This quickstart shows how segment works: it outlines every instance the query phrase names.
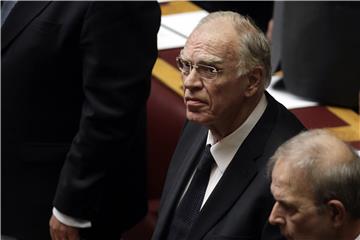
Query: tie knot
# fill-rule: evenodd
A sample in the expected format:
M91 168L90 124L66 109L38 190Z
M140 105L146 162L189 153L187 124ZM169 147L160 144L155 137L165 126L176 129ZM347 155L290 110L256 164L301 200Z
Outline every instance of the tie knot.
M213 163L214 163L214 159L212 155L210 150L211 146L209 143L205 148L203 152L200 160L198 164L197 169L201 171L209 171L209 167L210 169Z

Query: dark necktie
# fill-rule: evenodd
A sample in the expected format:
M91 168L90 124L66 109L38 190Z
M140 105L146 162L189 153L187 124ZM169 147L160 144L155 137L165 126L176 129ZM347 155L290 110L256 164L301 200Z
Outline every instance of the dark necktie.
M186 239L188 235L192 225L198 216L200 212L200 208L202 204L208 183L212 165L214 163L214 159L211 154L210 149L211 145L209 143L206 147L197 166L195 173L191 182L188 188L176 210L170 227L167 239L170 240L182 240Z

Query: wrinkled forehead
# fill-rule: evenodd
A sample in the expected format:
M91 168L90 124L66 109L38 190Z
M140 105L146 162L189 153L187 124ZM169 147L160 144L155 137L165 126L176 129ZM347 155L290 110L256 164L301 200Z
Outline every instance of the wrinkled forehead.
M278 160L274 166L272 173L272 185L277 186L283 186L290 187L294 184L292 180L296 177L297 173L297 170L292 168L287 162L280 160Z
M306 177L304 171L300 169L293 166L285 161L278 160L273 169L271 179L272 177L271 185L271 189L274 190L278 189L285 190L288 192L292 192L299 193L306 190L309 190L310 188Z
M200 26L196 28L192 34L189 37L181 54L185 57L190 59L194 61L200 61L204 58L210 58L225 61L238 61L238 41L237 36L235 30L231 24L227 23L220 28L218 21L211 21Z

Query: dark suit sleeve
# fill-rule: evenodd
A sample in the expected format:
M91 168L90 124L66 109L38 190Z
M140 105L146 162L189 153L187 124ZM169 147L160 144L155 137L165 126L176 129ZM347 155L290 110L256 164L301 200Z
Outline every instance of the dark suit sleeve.
M73 36L79 39L79 45L81 53L82 76L84 100L78 132L74 138L62 170L54 202L55 207L63 213L71 216L90 220L94 222L119 218L126 225L130 224L144 214L146 209L145 182L145 153L146 101L149 95L151 72L154 63L157 56L156 37L160 21L160 12L157 2L94 2L89 7L81 28L81 36Z

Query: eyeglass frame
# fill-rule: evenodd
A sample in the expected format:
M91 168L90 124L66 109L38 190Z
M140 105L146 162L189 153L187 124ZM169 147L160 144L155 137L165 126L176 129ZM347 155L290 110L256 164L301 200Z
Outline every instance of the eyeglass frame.
M185 60L180 56L178 56L177 58L176 56L176 61L178 69L180 70L182 74L186 75L186 76L190 74L193 69L195 69L200 75L202 77L209 80L213 80L217 78L218 74L224 71L224 69L219 69L213 66L208 65L204 64L194 63L194 65L191 61ZM210 78L206 77L200 72L197 69L200 67L202 67L206 69L210 69L212 74L213 73L215 74L214 77ZM179 61L181 61L187 63L190 67L189 72L186 74L184 70L180 67Z

